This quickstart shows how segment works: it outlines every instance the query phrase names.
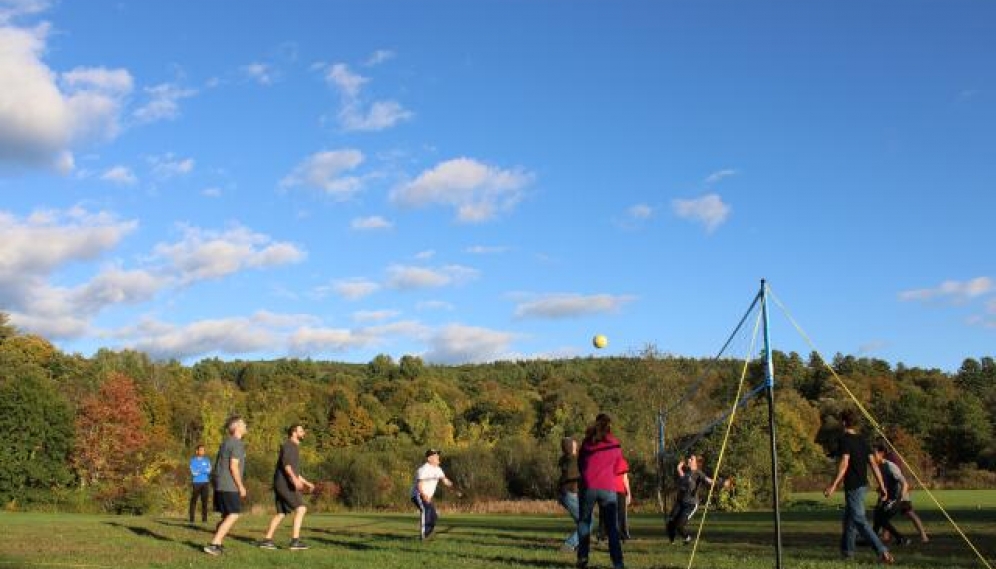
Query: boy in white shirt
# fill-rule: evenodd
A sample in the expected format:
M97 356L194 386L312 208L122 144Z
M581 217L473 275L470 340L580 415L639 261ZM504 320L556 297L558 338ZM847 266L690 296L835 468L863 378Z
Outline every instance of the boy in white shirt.
M439 450L430 449L425 452L426 461L416 472L411 499L420 512L420 538L424 540L429 537L435 527L438 516L432 500L439 481L450 487L454 486L439 466L440 462Z

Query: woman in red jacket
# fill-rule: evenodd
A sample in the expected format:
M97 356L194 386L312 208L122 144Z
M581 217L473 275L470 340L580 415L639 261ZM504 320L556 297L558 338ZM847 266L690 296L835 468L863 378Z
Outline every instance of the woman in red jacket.
M581 475L579 497L580 505L580 520L578 524L579 545L577 551L577 569L587 569L591 538L590 531L593 512L595 504L599 505L600 516L612 521L617 520L617 479L626 469L620 443L611 433L611 420L607 414L599 414L593 426L589 428L579 453L579 467ZM622 548L617 523L606 523L607 528L610 556L614 569L624 569Z

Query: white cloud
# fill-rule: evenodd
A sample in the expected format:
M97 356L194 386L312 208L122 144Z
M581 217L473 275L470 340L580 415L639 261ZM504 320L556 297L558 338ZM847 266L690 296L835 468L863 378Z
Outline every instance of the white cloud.
M400 311L386 309L373 311L367 310L356 311L352 315L353 320L359 322L378 322L390 319L399 316Z
M137 178L129 168L125 166L120 165L109 168L100 177L101 180L107 181L115 184L127 186L134 185L138 182Z
M441 163L419 175L415 180L391 191L391 201L406 206L420 207L435 203L456 208L458 220L471 223L485 221L513 208L523 198L525 189L532 181L534 176L520 168L505 170L486 165L470 158L458 158Z
M264 268L299 262L305 258L306 252L287 242L274 242L269 236L253 232L245 227L235 226L222 232L206 230L182 225L183 238L175 243L161 243L154 248L154 255L158 258L165 259L178 274L181 284L207 279L216 279L249 268Z
M416 304L416 310L421 311L451 311L455 309L454 305L448 302L439 300L430 300L426 301L421 301Z
M380 216L368 216L370 217L356 218L351 221L351 228L355 230L368 230L389 229L393 227L393 223Z
M123 104L132 87L131 77L127 70L78 67L60 76L49 68L41 59L45 51L49 29L47 23L32 28L0 27L0 112L0 162L21 166L38 166L54 168L66 172L73 167L72 153L74 146L90 141L102 141L114 138L120 131L119 120ZM22 2L6 6L6 18L33 12L40 4Z
M394 58L395 54L393 51L385 49L379 49L371 54L364 63L367 67L375 66Z
M235 318L207 319L183 325L176 325L149 320L144 320L136 326L118 331L116 335L124 340L128 347L149 354L152 358L163 359L169 358L184 359L214 353L237 355L270 350L279 345L280 337L262 323L251 318L237 317Z
M375 282L360 278L347 279L335 281L331 287L332 292L347 300L354 301L364 298L374 293L380 289L380 285ZM318 290L320 294L326 291L323 287Z
M934 288L918 289L903 291L898 294L899 301L927 301L935 299L944 299L956 302L963 302L989 293L996 290L993 279L986 277L979 277L966 281L947 280Z
M362 88L369 79L351 71L346 64L337 63L329 67L325 79L339 91L341 99L341 107L338 114L340 126L347 131L374 131L383 130L412 117L413 113L394 100L375 101L367 105L361 95Z
M499 254L508 251L508 247L502 246L488 246L479 245L475 246L466 247L465 252L472 254L484 255L495 254Z
M276 79L275 71L272 67L264 63L254 62L242 67L241 71L245 76L261 85L268 86L272 85Z
M354 98L358 97L362 88L363 84L370 80L350 71L348 65L341 63L336 63L331 66L328 71L326 76L326 80L333 84L340 92L344 97Z
M429 340L430 349L425 355L425 360L430 362L448 364L488 362L510 357L510 345L518 338L516 334L479 327L468 326L460 324L450 324L436 331Z
M717 183L723 179L729 177L736 175L738 171L734 169L723 169L712 173L705 178L704 182L706 186L711 186Z
M0 25L6 25L18 17L32 15L40 13L48 9L51 3L49 0L2 0L0 3Z
M134 111L133 116L138 123L146 124L163 120L171 120L177 118L180 113L179 102L183 99L196 95L197 91L193 89L184 88L172 83L164 83L151 87L143 88L148 98L146 103Z
M434 257L436 253L435 250L424 250L419 252L414 255L414 258L418 260L428 260Z
M635 300L635 296L606 294L584 295L573 293L560 293L546 295L536 299L522 302L518 304L515 310L515 316L523 318L548 318L552 319L569 318L601 313L616 312L624 305Z
M217 198L222 196L223 192L221 188L212 186L213 187L208 187L202 190L201 193L204 197Z
M705 226L707 232L711 233L726 221L730 214L732 208L723 202L720 196L716 194L708 194L700 198L694 199L675 199L672 203L672 207L675 214L682 218L701 223Z
M641 220L649 219L653 214L653 208L645 204L636 204L628 209L628 214L632 219Z
M288 347L291 352L298 354L311 354L329 352L342 352L357 348L362 348L373 344L377 340L369 336L356 334L353 330L342 328L327 328L303 327L292 333L288 340Z
M377 101L373 103L365 110L359 102L351 102L344 105L338 116L342 127L348 131L377 131L389 128L400 122L411 118L414 113L404 108L399 102L389 100L387 101Z
M72 208L68 210L40 210L22 219L0 210L0 296L0 307L10 313L13 322L24 330L53 338L75 337L86 333L91 316L108 304L118 302L135 302L155 293L147 274L139 272L124 272L114 269L107 270L88 283L72 288L52 286L48 281L56 271L75 263L92 261L113 248L138 225L136 221L122 221L107 213L91 213L81 208Z
M194 169L195 161L191 158L180 159L174 153L168 153L161 155L151 156L147 159L153 174L158 178L164 180L188 174Z
M306 187L320 190L337 200L345 200L362 189L362 178L355 176L349 176L344 174L357 168L364 161L364 156L360 151L352 149L318 152L308 157L296 166L280 183L280 188Z
M433 288L464 283L479 276L478 270L458 265L449 265L435 269L424 267L397 265L393 265L387 268L388 275L387 284L391 289L408 290L426 288Z

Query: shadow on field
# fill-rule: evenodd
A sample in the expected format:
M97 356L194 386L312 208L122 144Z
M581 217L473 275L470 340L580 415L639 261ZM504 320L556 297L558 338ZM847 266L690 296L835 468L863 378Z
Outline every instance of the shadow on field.
M150 529L139 526L131 526L115 522L103 522L107 525L114 527L126 529L136 535L142 537L146 537L165 542L173 542L174 540L161 534L151 531Z
M345 541L346 540L339 540L322 537L311 536L310 540L317 543L330 546L357 551L369 551L383 549L377 546L366 543Z

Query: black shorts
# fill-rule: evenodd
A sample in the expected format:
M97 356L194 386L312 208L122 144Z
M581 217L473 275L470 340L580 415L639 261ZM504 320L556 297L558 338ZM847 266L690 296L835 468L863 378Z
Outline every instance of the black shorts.
M213 494L213 503L215 511L220 513L224 516L241 513L241 498L239 492L225 492L216 490Z
M294 512L300 507L304 506L303 498L300 492L290 490L286 488L281 488L279 485L274 487L274 493L276 509L279 514L289 514Z

